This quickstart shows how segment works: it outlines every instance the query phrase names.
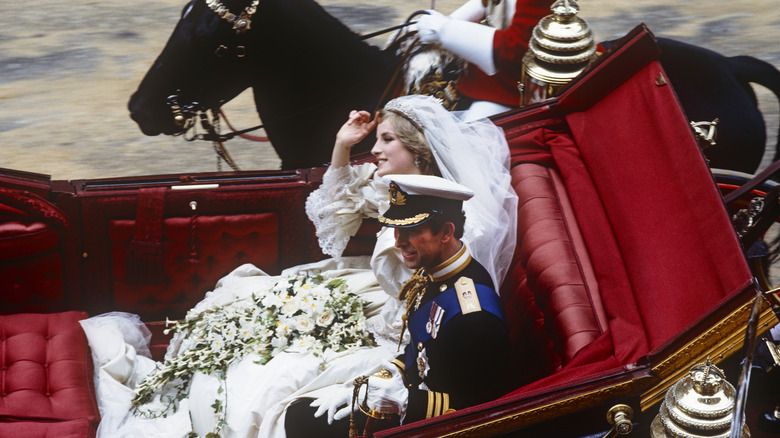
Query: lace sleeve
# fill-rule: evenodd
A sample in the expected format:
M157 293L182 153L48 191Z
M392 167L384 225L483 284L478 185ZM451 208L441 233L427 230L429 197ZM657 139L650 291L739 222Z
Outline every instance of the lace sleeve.
M378 217L381 200L376 189L376 183L372 177L376 167L372 162L354 166L345 166L335 169L328 169L324 175L322 185L316 190L310 194L306 202L306 212L309 218L314 224L319 243L323 253L332 257L340 257L351 237L356 234L364 218L369 217Z

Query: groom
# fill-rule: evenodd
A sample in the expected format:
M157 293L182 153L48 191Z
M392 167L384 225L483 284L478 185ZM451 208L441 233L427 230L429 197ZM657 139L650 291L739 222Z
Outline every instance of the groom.
M388 175L383 178L390 181L390 208L378 220L385 226L395 228L395 239L406 266L417 271L401 290L400 298L408 303L404 320L411 339L402 355L386 365L383 376L368 376L366 397L364 388L360 393L359 404L366 398L366 408L378 422L371 420L369 428L382 429L436 416L495 399L509 391L509 339L500 301L488 272L471 255L462 238L465 219L462 202L474 196L470 189L448 180L428 175ZM348 409L341 409L332 422L334 411L345 406L345 400L331 402L329 418L315 416L308 399L288 407L285 424L288 437L349 437ZM365 430L366 416L357 411L352 415L360 421L355 425L359 434L372 431Z

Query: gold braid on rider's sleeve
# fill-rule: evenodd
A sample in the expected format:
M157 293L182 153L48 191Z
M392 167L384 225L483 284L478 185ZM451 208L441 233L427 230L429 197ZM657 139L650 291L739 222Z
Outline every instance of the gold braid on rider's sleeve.
M406 311L402 318L402 328L399 339L399 344L398 348L400 348L405 330L406 330L408 318L414 306L415 311L419 306L425 292L426 287L431 278L429 275L424 272L424 268L420 268L415 271L411 277L403 286L399 294L399 299L406 302Z

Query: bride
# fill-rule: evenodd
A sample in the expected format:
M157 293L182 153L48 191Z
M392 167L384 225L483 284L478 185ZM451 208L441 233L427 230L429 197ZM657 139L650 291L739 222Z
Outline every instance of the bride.
M511 261L515 244L517 199L510 185L508 148L502 131L486 119L465 123L430 97L415 95L392 99L373 121L366 111L352 111L337 135L331 162L320 187L307 198L306 210L316 229L320 246L329 259L288 269L275 278L248 264L239 267L225 277L175 327L175 333L163 364L155 364L148 356L143 324L137 316L117 313L97 316L82 322L93 352L96 386L102 419L97 436L144 436L179 437L217 433L225 437L284 436L283 418L286 407L299 397L315 398L338 391L351 393L353 376L372 374L385 359L396 357L401 327L401 303L397 297L402 284L411 276L394 244L393 230L381 229L372 256L340 257L351 236L355 234L364 218L375 218L388 207L388 190L381 176L401 173L434 174L472 188L476 195L464 204L467 220L463 239L473 254L488 270L496 285L500 285ZM349 151L375 128L377 141L371 151L377 162L349 166ZM237 322L231 332L217 330L220 323L234 317ZM333 311L350 309L343 324L335 324ZM148 397L139 403L138 394L145 391Z

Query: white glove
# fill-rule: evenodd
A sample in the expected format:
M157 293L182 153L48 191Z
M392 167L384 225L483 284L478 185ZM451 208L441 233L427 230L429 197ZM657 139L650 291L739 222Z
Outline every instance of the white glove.
M422 43L439 43L446 49L480 68L488 75L494 75L497 71L493 58L493 39L496 29L489 26L462 20L452 19L435 11L429 11L431 15L423 15L417 21L418 36Z
M438 34L439 41L444 48L482 69L486 74L491 75L497 72L493 58L493 40L496 29L486 25L459 20L449 19L441 27Z
M428 10L429 15L421 15L417 20L416 24L420 41L424 43L431 44L436 43L440 41L440 31L446 22L450 21L450 18L434 10Z
M327 410L328 416L328 424L332 424L334 420L340 420L349 416L351 409L351 404L353 392L353 387L352 382L349 382L349 386L343 385L335 387L325 395L313 401L309 406L316 407L315 417L321 417Z
M397 367L388 361L384 361L383 367L391 372L392 377L388 379L375 376L371 376L368 381L368 394L367 403L369 408L385 413L394 413L399 415L403 415L407 409L409 393L404 384L403 379Z
M486 12L486 8L483 4L483 0L469 0L448 16L453 19L474 22L478 22L485 18Z

